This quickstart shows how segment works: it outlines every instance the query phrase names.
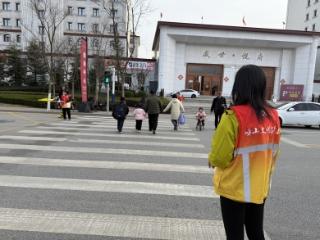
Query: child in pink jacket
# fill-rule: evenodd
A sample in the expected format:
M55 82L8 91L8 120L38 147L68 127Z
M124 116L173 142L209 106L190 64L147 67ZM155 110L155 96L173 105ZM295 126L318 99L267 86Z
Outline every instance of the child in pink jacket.
M146 113L142 107L140 106L142 105L137 105L137 106L133 113L136 121L136 130L140 132L141 130L143 120L146 118Z

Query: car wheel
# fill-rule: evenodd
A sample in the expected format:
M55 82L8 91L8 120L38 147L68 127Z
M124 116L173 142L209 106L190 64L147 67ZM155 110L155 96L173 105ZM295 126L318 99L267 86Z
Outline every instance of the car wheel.
M281 127L283 127L283 122L281 118L279 118L280 126Z
M197 95L193 94L192 93L191 98L196 98L196 96Z
M305 125L306 128L311 128L311 125Z

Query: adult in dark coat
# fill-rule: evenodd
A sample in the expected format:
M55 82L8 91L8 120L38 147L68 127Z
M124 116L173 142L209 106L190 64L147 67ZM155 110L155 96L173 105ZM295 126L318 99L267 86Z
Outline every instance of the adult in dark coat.
M216 129L221 119L223 113L226 107L226 100L222 95L221 97L221 92L218 92L217 95L213 100L211 108L211 113L214 112L215 116L215 127Z
M129 112L129 109L127 105L124 97L121 97L120 102L119 104L114 107L112 115L117 121L117 127L119 134L120 132L121 134L125 119Z
M152 89L150 92L150 96L148 97L146 101L145 110L148 114L149 124L149 131L152 131L154 135L155 134L157 129L159 113L161 112L161 104L160 99L156 96L154 91Z

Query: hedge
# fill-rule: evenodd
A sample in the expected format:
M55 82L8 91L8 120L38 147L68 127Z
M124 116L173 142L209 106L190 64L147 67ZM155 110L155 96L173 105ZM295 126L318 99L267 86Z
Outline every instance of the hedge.
M48 97L46 92L37 92L15 91L0 91L0 102L5 103L11 104L15 104L27 106L39 108L46 108L47 102L42 102L38 101L39 99ZM126 101L129 107L135 107L141 101L141 97L126 97ZM160 98L161 104L163 108L169 103L169 100L165 98ZM74 102L77 107L77 104L81 102L81 100L80 96L75 96ZM104 100L100 101L105 105L105 99L106 98L103 97L99 98ZM120 98L118 96L116 99L116 103L118 103ZM52 108L54 108L56 104L52 103ZM112 109L111 103L110 101L110 106Z

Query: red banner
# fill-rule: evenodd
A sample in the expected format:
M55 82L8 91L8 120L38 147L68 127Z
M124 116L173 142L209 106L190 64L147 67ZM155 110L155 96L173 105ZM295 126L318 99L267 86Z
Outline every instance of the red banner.
M87 94L87 88L88 66L87 67L88 57L87 55L88 51L87 46L87 41L86 39L82 39L81 41L80 52L80 70L81 86L82 102L86 103L88 95Z
M303 99L303 95L304 85L285 84L284 84L282 86L281 84L280 95L280 101L300 101Z

